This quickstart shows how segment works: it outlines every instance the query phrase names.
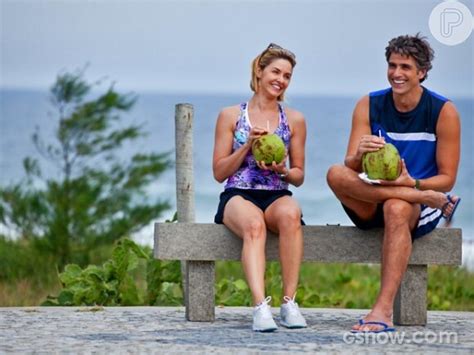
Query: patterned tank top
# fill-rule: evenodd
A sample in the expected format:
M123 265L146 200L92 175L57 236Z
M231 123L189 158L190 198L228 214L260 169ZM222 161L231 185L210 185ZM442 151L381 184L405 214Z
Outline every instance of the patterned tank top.
M288 189L288 183L282 180L276 173L271 170L264 170L259 168L256 163L250 148L242 164L236 172L228 178L225 189L232 188L248 189L267 190L281 190ZM250 132L251 126L248 114L248 103L242 103L240 106L240 114L235 128L233 142L233 151L237 150L246 142ZM288 151L291 135L291 133L287 118L281 105L279 103L279 124L274 133L278 135L283 141Z

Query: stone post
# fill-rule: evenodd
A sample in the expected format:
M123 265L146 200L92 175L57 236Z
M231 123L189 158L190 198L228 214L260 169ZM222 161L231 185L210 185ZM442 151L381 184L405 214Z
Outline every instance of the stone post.
M176 191L178 222L191 223L195 222L194 184L193 163L193 106L190 104L177 104L175 112L175 134L176 156ZM215 317L214 300L214 289L215 273L214 262L189 261L187 262L182 262L182 276L186 310L186 319L190 321L214 321Z
M427 265L408 265L407 269L395 299L393 319L395 324L402 325L425 325L427 321Z

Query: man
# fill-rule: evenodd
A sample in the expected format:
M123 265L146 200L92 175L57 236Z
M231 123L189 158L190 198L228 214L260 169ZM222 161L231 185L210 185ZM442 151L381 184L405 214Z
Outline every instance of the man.
M391 40L386 48L386 57L388 64L387 77L391 88L369 94L358 102L353 113L351 133L344 165L331 166L327 175L328 184L341 202L346 212L356 226L362 229L384 227L381 273L381 287L376 301L370 313L351 329L356 332L377 332L393 330L392 316L394 299L406 269L412 248L412 240L426 234L435 228L439 220L443 217L450 221L460 199L456 196L444 195L454 187L460 156L460 119L454 105L447 99L425 88L421 84L427 77L434 54L427 40L418 34L414 36L400 36ZM382 181L373 185L363 181L359 175L362 171L361 164L363 153L379 150L386 143L392 143L397 147L402 158L401 174L395 181Z

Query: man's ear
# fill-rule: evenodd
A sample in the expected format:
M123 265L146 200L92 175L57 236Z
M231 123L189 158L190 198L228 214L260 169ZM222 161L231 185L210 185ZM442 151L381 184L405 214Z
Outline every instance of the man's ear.
M427 71L426 69L419 69L418 72L418 76L419 80L421 80L426 77Z

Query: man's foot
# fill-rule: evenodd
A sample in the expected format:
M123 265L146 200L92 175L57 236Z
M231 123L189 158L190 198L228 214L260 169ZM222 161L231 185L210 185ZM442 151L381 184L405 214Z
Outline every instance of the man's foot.
M375 332L386 331L393 328L393 323L391 317L387 317L387 316L381 313L376 313L372 311L357 324L352 327L350 331L361 332ZM385 324L386 326L382 325Z
M447 202L449 202L445 193L440 192L432 190L425 190L421 192L423 193L423 198L421 202L421 203L426 205L432 208L441 209L445 206Z
M442 208L443 217L446 219L446 223L450 223L459 204L461 200L461 198L457 196L453 196L447 195L447 197L448 201L446 202Z
M284 296L284 301L287 301L281 305L280 311L280 315L281 319L280 324L289 329L304 328L308 326L304 318L301 314L298 305L295 301L295 297L291 298L287 296Z
M393 332L396 330L395 328L390 326L386 323L378 321L365 321L361 319L359 321L359 325L362 326L372 326L374 325L378 327L378 326L382 327L380 329L372 330L351 330L351 333L382 333Z
M273 319L270 306L268 305L271 300L271 296L266 297L261 303L254 307L253 314L253 325L252 330L259 332L272 332L276 330L277 326Z

